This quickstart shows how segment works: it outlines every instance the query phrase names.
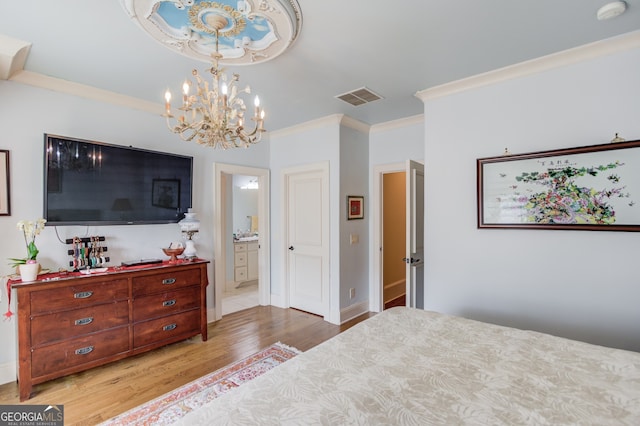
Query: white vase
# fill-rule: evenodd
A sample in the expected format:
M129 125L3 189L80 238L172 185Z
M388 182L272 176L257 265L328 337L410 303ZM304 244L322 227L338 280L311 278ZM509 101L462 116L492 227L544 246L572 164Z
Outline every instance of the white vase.
M27 263L25 264L21 264L19 268L20 275L23 282L34 281L36 280L40 267L39 263Z

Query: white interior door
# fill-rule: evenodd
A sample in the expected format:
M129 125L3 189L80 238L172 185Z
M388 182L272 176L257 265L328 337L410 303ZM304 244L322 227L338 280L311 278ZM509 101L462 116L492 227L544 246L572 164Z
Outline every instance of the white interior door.
M406 306L424 309L424 165L408 159L406 174L406 197L407 205L406 212L407 216L406 225L406 258L404 259L406 264Z
M328 166L323 165L321 168L315 167L292 173L286 173L287 233L286 247L287 253L287 276L289 291L289 306L325 317L329 314L329 228Z

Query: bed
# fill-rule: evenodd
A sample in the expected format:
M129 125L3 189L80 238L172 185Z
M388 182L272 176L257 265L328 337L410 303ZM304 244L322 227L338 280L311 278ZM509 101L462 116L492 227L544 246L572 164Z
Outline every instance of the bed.
M179 424L188 425L322 424L331 425L423 425L488 424L492 425L547 424L640 425L640 353L603 347L531 331L520 330L427 311L398 307L380 313L186 415Z

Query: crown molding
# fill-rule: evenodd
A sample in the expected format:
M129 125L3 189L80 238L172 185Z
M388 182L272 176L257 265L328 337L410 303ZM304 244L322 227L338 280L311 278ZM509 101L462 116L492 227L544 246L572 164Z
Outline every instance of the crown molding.
M370 125L358 120L344 114L340 123L344 126L365 134L369 134L371 127Z
M143 100L135 97L128 96L82 84L73 82L28 71L20 71L10 78L11 81L51 90L71 95L125 107L133 108L161 116L163 112L163 108L162 104Z
M419 91L414 95L424 102L461 92L509 80L592 59L611 54L634 49L640 47L640 29L618 36L577 47L494 70L473 76Z
M32 44L28 42L13 38L0 34L0 80L8 80L15 74L23 69Z
M377 133L394 130L394 129L401 128L424 123L424 114L418 114L418 115L402 118L386 122L373 125L371 129L370 133Z
M285 128L269 132L270 138L274 138L283 137L312 130L317 128L330 126L332 125L336 126L343 125L360 132L368 134L371 126L365 123L343 114L334 114L309 121Z

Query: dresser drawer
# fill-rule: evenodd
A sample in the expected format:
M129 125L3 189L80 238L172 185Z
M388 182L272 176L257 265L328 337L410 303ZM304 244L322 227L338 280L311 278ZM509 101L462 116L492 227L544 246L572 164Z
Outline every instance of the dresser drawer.
M247 250L247 244L245 243L234 243L234 250L236 253L239 252L246 252Z
M196 285L200 284L200 269L193 269L185 271L168 271L161 273L133 278L133 294L134 298L138 296L163 292L170 291L178 288Z
M113 329L36 349L32 353L32 376L36 377L48 374L112 356L129 351L129 339L128 326Z
M80 336L97 331L113 328L122 325L127 325L129 321L129 304L126 300L115 303L111 303L78 309L37 316L32 319L31 326L31 343L33 347Z
M235 253L234 260L234 264L236 267L241 266L246 266L247 262L247 253L245 252L243 253Z
M133 300L133 318L135 322L168 315L200 307L200 286L194 286L170 292L161 293L153 295L140 297Z
M247 279L247 267L238 267L234 269L234 281L246 281Z
M85 307L98 304L112 302L119 300L125 300L129 297L128 286L128 282L126 278L109 280L95 280L86 278L91 281L83 282L83 279L79 279L77 284L75 283L54 288L32 292L30 297L31 315Z
M201 312L199 308L193 310L157 319L134 324L134 348L138 348L158 342L170 339L176 336L187 334L198 334L200 330L200 318Z

